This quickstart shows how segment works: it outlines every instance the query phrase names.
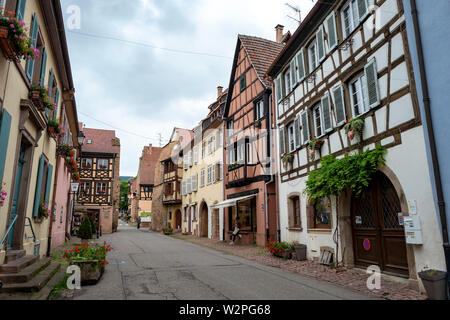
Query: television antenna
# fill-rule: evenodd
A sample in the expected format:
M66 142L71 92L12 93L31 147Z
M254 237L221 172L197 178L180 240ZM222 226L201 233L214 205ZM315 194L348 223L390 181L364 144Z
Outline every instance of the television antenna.
M285 3L285 5L298 14L298 19L293 17L289 15L286 16L294 20L300 25L302 21L301 12L300 8L296 6L294 6L289 3Z

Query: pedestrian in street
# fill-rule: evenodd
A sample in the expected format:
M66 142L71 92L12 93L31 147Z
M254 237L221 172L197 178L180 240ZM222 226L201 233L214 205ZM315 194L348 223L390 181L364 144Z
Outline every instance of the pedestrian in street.
M231 237L231 241L232 240L229 244L230 245L234 245L235 241L236 241L236 237L239 236L239 238L242 238L242 235L240 233L241 226L240 222L240 218L238 217L236 217L235 224L235 228L233 233Z
M139 215L137 218L137 229L140 229L141 219L141 218Z

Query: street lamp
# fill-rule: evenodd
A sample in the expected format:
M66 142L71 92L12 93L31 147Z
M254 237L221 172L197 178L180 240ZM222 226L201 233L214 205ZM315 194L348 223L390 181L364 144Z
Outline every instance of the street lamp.
M83 131L79 131L78 135L77 139L78 137L78 143L80 147L84 145L85 137L84 133Z

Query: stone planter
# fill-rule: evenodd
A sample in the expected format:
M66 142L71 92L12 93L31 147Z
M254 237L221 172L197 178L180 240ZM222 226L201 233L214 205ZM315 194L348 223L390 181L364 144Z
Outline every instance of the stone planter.
M0 265L4 264L6 256L6 251L2 250L0 250Z
M431 300L447 300L447 272L439 271L435 271L434 273L430 273L430 271L423 271L418 273L418 274L421 279L427 293L428 298Z
M296 253L296 260L299 261L303 261L307 260L307 246L305 245L303 245L299 244L301 245L296 245L295 244L294 249Z
M12 40L10 39L9 34L9 29L6 27L0 27L0 46L3 52L3 53L8 60L14 61L18 61L19 59L16 50L16 48Z
M79 267L81 272L81 284L84 285L89 285L98 283L103 273L103 271L98 265L99 260L89 260L83 261L79 260L81 261L73 261L71 264Z

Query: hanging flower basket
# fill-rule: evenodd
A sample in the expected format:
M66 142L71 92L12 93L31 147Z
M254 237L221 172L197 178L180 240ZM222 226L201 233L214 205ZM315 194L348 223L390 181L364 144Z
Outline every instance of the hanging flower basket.
M295 157L296 156L292 153L284 153L281 159L283 163L284 168L286 169L287 168L288 164L292 164Z
M53 111L56 107L55 103L50 98L48 93L48 89L47 89L36 84L33 84L31 87L29 96L36 108L41 111L45 111L47 109Z
M358 117L360 118L355 118L351 120L347 120L346 124L344 128L345 132L350 140L351 142L357 135L360 139L361 142L362 140L362 136L365 124L365 121L363 117Z
M38 213L38 219L42 220L41 221L48 218L50 214L50 210L47 203L45 202L41 202L39 206Z
M14 16L6 14L0 16L0 46L6 58L11 61L18 61L21 59L35 59L39 58L39 50L34 48L32 42L31 38L26 32L25 23L16 19Z
M309 143L308 147L309 153L310 158L313 160L315 159L316 151L319 151L320 153L321 148L323 145L325 141L323 139L319 138L313 138L313 140Z

